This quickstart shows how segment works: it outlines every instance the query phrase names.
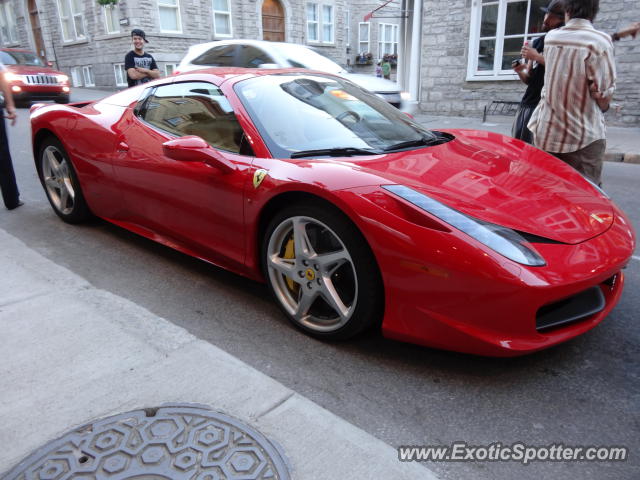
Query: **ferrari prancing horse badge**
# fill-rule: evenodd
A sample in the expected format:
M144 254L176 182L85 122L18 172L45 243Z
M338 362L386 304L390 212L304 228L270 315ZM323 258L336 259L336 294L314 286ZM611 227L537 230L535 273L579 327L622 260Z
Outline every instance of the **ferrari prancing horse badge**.
M260 185L268 173L268 171L263 169L260 169L255 171L253 178L253 187L257 189Z

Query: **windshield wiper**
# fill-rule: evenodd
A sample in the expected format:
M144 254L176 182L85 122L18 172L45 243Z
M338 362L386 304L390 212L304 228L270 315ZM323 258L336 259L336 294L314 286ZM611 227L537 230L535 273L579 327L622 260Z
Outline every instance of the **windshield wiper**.
M320 156L329 156L334 157L364 155L376 155L380 152L370 150L352 147L339 147L335 148L332 148L300 151L292 153L290 158L298 158Z
M442 139L436 137L432 139L428 138L422 138L415 140L407 141L398 143L385 148L384 147L384 151L387 152L404 149L412 147L423 146L432 146L437 145L444 142Z

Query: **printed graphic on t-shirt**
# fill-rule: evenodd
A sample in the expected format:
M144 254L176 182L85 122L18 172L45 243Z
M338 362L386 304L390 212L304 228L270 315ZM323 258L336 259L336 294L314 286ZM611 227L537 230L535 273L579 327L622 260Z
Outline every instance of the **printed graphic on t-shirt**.
M152 56L146 53L142 55L137 55L132 51L127 54L125 58L125 69L127 70L131 68L143 68L151 70L157 69L157 66ZM130 87L148 82L152 80L150 77L145 77L141 79L132 79L127 75L128 84Z

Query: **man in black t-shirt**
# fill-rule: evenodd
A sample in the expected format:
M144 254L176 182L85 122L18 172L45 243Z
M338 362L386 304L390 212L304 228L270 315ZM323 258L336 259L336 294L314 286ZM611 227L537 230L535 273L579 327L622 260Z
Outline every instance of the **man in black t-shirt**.
M527 126L532 113L540 100L541 92L544 85L545 63L543 54L544 46L544 36L535 39L530 47L526 45L522 47L521 54L526 63L514 61L513 68L523 82L528 85L527 89L521 101L512 130L512 136L529 143L533 143L532 135ZM545 14L541 31L546 32L563 26L565 17L563 4L561 0L552 0L547 7L540 7Z
M153 57L149 54L144 52L144 43L148 43L144 32L140 29L133 29L131 35L134 48L135 49L126 54L124 66L127 73L128 86L130 87L141 84L160 77L160 73Z

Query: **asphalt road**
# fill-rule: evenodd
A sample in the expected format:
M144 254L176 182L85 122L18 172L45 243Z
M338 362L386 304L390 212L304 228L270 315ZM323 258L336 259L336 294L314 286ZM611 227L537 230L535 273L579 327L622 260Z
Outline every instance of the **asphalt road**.
M127 298L221 348L393 446L449 444L461 440L471 445L510 444L519 441L534 445L622 445L630 448L631 460L623 463L537 463L526 467L516 463L430 463L426 465L444 479L532 479L547 478L618 479L640 478L640 461L637 456L640 445L640 329L638 325L640 274L639 252L626 270L627 284L621 302L605 322L591 332L561 346L523 358L511 359L487 359L413 346L373 336L343 343L323 343L310 338L293 329L270 299L266 287L188 257L99 220L78 227L65 224L52 212L36 176L31 152L27 110L20 109L18 125L10 130L11 149L25 206L12 213L0 208L0 226L51 260L84 277L95 286ZM630 216L635 226L640 225L638 190L640 165L607 163L604 174L605 189Z

